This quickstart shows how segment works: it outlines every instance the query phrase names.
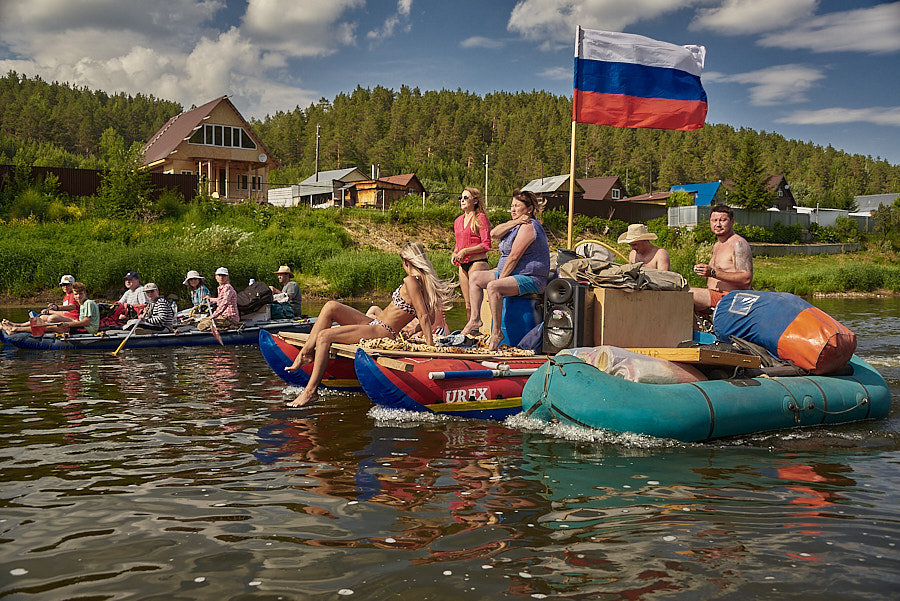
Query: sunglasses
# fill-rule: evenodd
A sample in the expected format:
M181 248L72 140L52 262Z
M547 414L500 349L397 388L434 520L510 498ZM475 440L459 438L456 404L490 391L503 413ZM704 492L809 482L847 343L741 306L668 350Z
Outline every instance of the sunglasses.
M472 196L466 195L460 195L459 200L470 199L471 197Z

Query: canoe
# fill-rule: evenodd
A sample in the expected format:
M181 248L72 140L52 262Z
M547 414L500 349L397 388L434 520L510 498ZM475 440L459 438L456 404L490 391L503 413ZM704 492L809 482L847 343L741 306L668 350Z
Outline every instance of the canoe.
M672 384L637 383L612 376L573 356L559 354L530 377L523 389L523 411L532 418L592 428L635 433L686 441L698 441L789 428L839 424L886 417L890 411L891 395L885 379L866 362L854 354L850 361L851 375L817 376L751 377Z
M8 335L0 330L0 340L4 344L27 350L75 351L96 350L115 350L128 334L128 330L113 329L101 331L101 335L81 334L72 334L64 338L51 333L37 337L25 332ZM125 348L154 348L171 347L210 346L219 344L210 331L199 331L194 327L181 326L174 332L143 334L134 333L129 339ZM284 319L263 321L247 324L242 331L232 330L219 330L223 345L253 344L257 342L261 332L278 331L309 332L315 320Z
M309 381L309 373L312 368L310 364L295 372L288 372L284 370L291 365L300 351L299 347L268 331L262 329L258 335L258 341L261 352L266 362L276 375L292 386L305 387ZM362 390L357 379L352 358L343 357L339 355L330 360L320 389L357 392Z
M354 363L357 377L363 390L374 403L382 407L419 412L427 412L471 418L502 420L521 411L521 396L523 387L530 373L546 361L546 356L504 358L491 360L504 362L515 370L523 370L528 373L513 372L509 375L499 375L497 370L485 366L481 361L485 358L468 358L452 354L437 356L374 356L361 347L356 352Z

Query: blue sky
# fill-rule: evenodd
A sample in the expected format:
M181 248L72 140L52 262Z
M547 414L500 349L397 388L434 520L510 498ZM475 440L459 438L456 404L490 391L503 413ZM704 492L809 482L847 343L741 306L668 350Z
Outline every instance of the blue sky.
M260 118L361 87L406 85L422 89L461 89L479 93L540 89L571 96L575 26L639 34L678 44L702 44L707 50L703 82L709 101L708 122L775 132L784 136L900 163L900 2L817 0L253 0L0 0L0 69L110 92L142 93L180 102L186 109L227 93L244 116Z

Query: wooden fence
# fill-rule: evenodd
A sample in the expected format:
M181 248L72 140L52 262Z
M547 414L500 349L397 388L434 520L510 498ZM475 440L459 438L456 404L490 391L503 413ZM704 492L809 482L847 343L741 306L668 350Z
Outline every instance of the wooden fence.
M72 197L85 196L95 196L99 190L102 171L98 170L55 167L31 167L30 177L32 181L39 181L45 179L51 172L59 179L59 191ZM170 189L181 195L188 202L196 196L199 181L197 175L150 173L150 179L153 190L150 197L155 200L165 189ZM0 165L0 191L12 182L14 175L14 165Z

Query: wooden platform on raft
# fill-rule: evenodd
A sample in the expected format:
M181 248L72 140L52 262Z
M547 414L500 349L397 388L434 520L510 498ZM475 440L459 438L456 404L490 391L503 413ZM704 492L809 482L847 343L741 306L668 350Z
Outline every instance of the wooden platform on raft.
M629 348L625 350L645 355L674 362L702 365L730 366L752 368L758 368L762 365L760 357L746 354L712 350L706 348L695 347L691 348Z
M528 356L518 355L502 355L486 349L481 353L458 352L449 351L443 352L396 350L369 348L363 348L370 355L380 357L425 358L437 358L451 356L476 361L494 361L504 363L527 360L526 361L545 360L550 356L544 355L532 355ZM355 344L332 343L332 356L354 359L356 351L360 347ZM279 332L276 336L295 346L301 346L308 338L308 333Z
M699 347L691 348L627 348L626 350L653 357L670 361L697 365L736 366L751 368L760 368L761 358L745 354L715 350ZM394 369L402 369L402 362L382 362L381 358L399 357L404 358L431 358L452 355L476 361L494 361L506 363L525 360L547 360L548 355L520 356L503 356L487 351L481 353L422 352L399 350L365 349L370 355L378 357L379 363ZM332 348L332 355L352 359L359 345L351 344L333 343ZM299 346L307 340L309 334L284 332L276 334L289 343Z

